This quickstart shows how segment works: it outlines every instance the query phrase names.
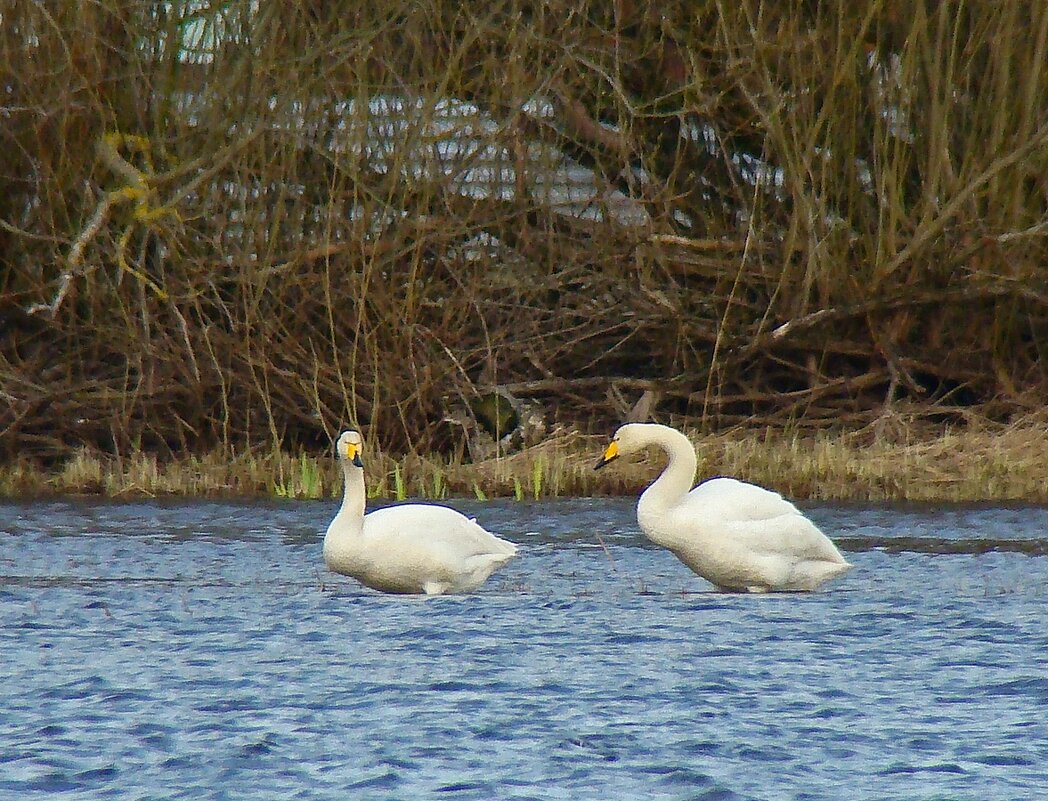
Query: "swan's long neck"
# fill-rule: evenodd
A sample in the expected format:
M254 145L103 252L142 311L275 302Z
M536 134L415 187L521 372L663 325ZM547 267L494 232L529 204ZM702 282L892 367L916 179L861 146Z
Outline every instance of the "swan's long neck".
M669 462L661 474L642 494L638 503L638 517L659 516L668 509L678 504L693 486L697 465L697 460L693 446L686 436L672 429L662 426L653 426L650 435L650 443L661 448L669 456Z
M329 525L325 534L323 545L324 560L328 567L338 572L350 572L357 564L364 519L365 493L363 470L342 459L341 462L345 478L343 502L338 512Z
M347 524L354 523L362 527L365 508L366 493L364 479L364 471L345 459L341 460L344 476L344 497L337 518Z

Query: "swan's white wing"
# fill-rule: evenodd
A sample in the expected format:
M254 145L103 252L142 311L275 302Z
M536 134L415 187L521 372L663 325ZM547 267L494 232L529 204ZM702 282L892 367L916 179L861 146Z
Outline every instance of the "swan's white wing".
M363 533L366 541L405 555L410 554L430 560L439 560L455 565L463 564L470 557L487 554L512 555L516 553L516 546L489 533L474 521L448 507L428 504L406 504L382 508L369 513L365 516Z
M780 555L799 560L808 559L839 562L841 558L835 546L795 505L773 491L731 478L715 478L704 482L693 489L675 513L678 520L688 519L724 541L753 554Z
M724 523L724 533L731 541L755 554L784 556L794 560L808 560L836 562L843 561L836 546L809 520L798 512L778 517L746 522L730 521Z
M677 508L686 514L701 518L728 521L750 521L771 520L785 515L800 514L796 507L776 492L732 478L719 477L706 480L691 490Z

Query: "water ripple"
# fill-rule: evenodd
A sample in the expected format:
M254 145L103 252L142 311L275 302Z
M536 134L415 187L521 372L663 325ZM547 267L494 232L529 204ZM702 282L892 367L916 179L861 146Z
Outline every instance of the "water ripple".
M812 507L807 511L848 550L857 568L820 594L761 597L720 594L638 535L632 498L542 503L455 503L520 545L524 553L474 596L428 600L382 596L320 569L320 537L332 504L62 503L0 505L0 650L0 798L232 798L666 799L1022 799L1048 796L1048 641L1043 612L1048 589L1048 510L1023 507Z

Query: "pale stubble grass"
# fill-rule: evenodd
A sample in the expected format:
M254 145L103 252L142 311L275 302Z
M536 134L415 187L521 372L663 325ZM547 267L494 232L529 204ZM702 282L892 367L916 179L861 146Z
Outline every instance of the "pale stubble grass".
M1003 501L1048 502L1048 424L1029 421L1004 428L941 432L920 437L897 431L886 437L871 431L842 434L739 430L716 434L691 433L699 459L699 477L730 475L774 489L793 499L833 501L899 501L940 502ZM340 498L343 478L334 457L328 454L250 451L239 453L212 452L167 460L141 452L121 460L81 449L59 466L47 470L23 458L0 468L0 495L16 498L68 495L90 495L118 498L166 497L230 497L307 499ZM369 449L366 455L368 495L377 499L513 498L531 500L578 496L636 494L657 475L664 461L654 450L636 459L622 459L599 473L592 469L605 443L604 438L565 430L520 453L473 463L424 454L393 455Z

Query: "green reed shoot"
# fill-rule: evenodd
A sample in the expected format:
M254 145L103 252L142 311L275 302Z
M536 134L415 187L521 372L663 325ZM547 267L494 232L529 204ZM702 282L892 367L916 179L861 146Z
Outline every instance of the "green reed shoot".
M299 456L300 468L300 497L311 499L316 499L321 497L323 489L319 468L316 460L303 453Z
M539 500L542 494L544 470L544 461L540 458L533 460L531 472L532 495L534 500Z
M393 469L394 489L394 496L396 500L401 501L407 499L407 491L403 475L399 464L395 464Z
M438 500L446 498L448 493L446 480L439 466L434 468L434 472L432 478L433 498Z

